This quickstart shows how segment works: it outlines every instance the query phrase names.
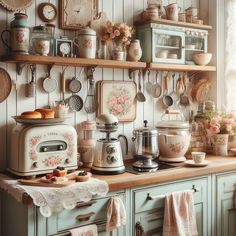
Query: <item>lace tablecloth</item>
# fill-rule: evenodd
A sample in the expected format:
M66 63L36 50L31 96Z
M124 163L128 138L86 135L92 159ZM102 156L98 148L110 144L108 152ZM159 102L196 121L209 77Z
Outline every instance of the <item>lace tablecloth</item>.
M18 201L22 201L23 194L26 193L33 199L33 203L40 208L40 211L43 216L48 217L53 213L61 212L64 208L69 210L75 207L77 202L82 201L89 201L94 196L105 196L108 191L108 184L104 181L99 180L94 178L90 178L90 180L85 182L77 182L68 186L58 188L48 187L28 186L19 184L17 180L12 179L6 175L0 174L0 187L14 197Z

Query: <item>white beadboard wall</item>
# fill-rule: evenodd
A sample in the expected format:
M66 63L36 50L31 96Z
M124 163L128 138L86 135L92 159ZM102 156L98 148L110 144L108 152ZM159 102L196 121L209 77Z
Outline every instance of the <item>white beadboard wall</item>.
M42 90L42 78L47 74L47 67L42 65L37 65L36 76L37 85L35 98L29 98L25 97L25 86L30 80L31 76L29 68L24 68L22 75L17 75L15 64L7 64L0 61L0 66L6 69L9 73L13 81L16 85L16 89L13 88L9 97L4 102L0 103L0 170L6 169L7 157L11 148L10 138L11 130L15 125L15 123L11 116L19 115L24 111L46 106L48 103L48 95ZM137 103L137 116L135 122L125 123L120 123L118 132L114 136L120 133L127 135L130 144L129 153L129 157L131 156L132 148L131 138L133 129L141 127L144 119L148 119L149 125L154 126L160 118L163 108L161 104L161 100L151 98L145 91L146 77L143 81L144 92L147 99L146 103ZM131 25L138 14L146 8L146 0L99 0L99 11L105 11L110 19L114 22L125 22ZM96 68L94 75L96 80L129 80L127 70L119 69L108 69ZM83 109L79 112L73 113L71 119L67 121L76 128L79 136L82 135L78 124L87 119L95 120L95 114L89 115ZM29 26L44 24L37 16L37 6L42 2L46 2L46 0L35 0L32 6L25 11L28 16ZM4 10L6 9L0 8L0 27L1 31L9 27L10 21L14 18L14 13ZM198 0L163 0L163 5L167 5L176 1L182 10L191 6L202 7ZM65 74L66 80L74 76L78 76L81 68L68 67ZM87 92L87 81L83 72L80 79L82 83L82 90L78 93L84 100ZM62 30L56 28L56 32L55 36L66 35L73 37L76 33L72 31ZM59 80L59 74L64 68L54 66L51 72L51 76ZM50 94L51 101L57 100L61 100L62 97L58 88L58 90ZM4 55L5 49L1 41L0 46L0 56ZM58 0L49 0L48 2L58 5ZM205 10L202 14L205 20L208 17ZM137 74L133 78L137 83ZM66 97L70 97L71 93L66 93ZM57 26L59 22L55 22ZM101 134L97 134L97 138ZM150 79L153 80L153 75Z

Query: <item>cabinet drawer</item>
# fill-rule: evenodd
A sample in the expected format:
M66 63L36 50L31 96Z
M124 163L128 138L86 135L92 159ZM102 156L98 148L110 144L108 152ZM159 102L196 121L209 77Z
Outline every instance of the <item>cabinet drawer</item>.
M232 193L234 193L236 186L236 172L232 172L234 173L231 173L220 175L217 176L217 189L220 194L225 196L230 195L231 197Z
M87 224L96 223L103 221L106 221L106 213L107 205L109 201L111 196L106 197L97 199L92 199L91 201L87 202L82 202L78 203L77 207L71 210L64 210L56 215L53 216L48 219L49 220L48 225L48 231L52 234L56 233L57 232L80 226ZM119 197L123 200L125 205L125 198L123 193L119 193L121 194L114 195Z
M185 181L154 186L148 188L144 188L140 190L135 190L133 193L134 203L135 209L135 213L137 213L157 208L163 208L164 206L164 198L166 197L162 196L172 192L192 189L194 185L194 187L199 191L193 194L194 198L194 203L196 204L202 202L204 198L208 191L208 181L207 176L206 178L196 179ZM156 196L160 195L160 199L159 197L152 200L147 199L148 194L151 196Z

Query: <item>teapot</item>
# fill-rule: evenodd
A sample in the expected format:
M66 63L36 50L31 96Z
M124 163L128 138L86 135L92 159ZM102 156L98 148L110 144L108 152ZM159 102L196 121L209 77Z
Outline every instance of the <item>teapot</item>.
M182 8L178 7L177 3L173 3L166 6L163 6L166 12L166 16L168 20L178 21L178 13L179 13L181 9Z
M78 32L78 36L76 37L74 37L73 41L74 45L78 48L78 56L84 58L93 58L93 60L96 56L96 31L88 27L81 29Z

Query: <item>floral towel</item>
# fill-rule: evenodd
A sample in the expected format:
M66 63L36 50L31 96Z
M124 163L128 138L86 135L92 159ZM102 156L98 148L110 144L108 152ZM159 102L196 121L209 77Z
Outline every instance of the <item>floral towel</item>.
M93 225L83 226L85 227L80 227L69 230L69 231L71 235L72 236L98 236L97 229L97 227L94 223Z
M111 231L123 225L126 225L126 212L125 207L121 198L117 197L112 197L109 202L108 204L107 211L107 218L106 229L107 231Z
M194 236L198 235L196 222L196 218L192 190L186 190L188 191L176 192L172 193L166 196L165 202L164 219L163 232L163 236Z

